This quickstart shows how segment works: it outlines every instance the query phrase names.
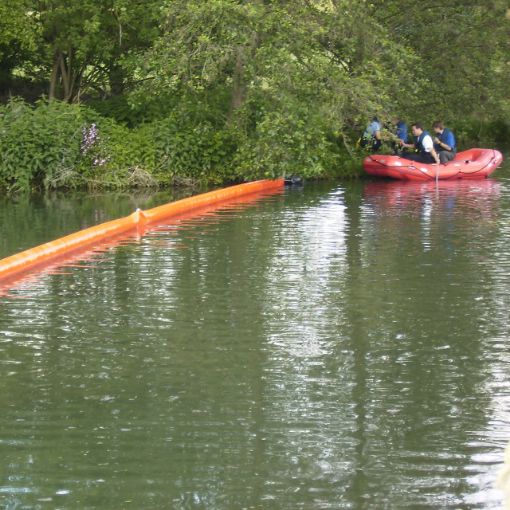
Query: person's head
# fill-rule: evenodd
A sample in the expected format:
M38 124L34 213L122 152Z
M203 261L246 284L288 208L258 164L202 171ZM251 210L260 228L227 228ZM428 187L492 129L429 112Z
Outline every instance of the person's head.
M420 136L423 132L423 127L421 123L417 122L416 122L411 125L411 130L414 136Z
M441 121L438 120L433 123L433 130L437 133L442 133L442 132L444 129L444 125L442 121Z
M379 122L379 120L377 116L373 116L372 118L372 122Z

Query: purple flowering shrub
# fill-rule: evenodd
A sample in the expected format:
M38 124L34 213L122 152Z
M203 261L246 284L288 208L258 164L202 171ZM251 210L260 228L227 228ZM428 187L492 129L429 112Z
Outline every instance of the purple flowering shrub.
M88 126L83 127L82 132L82 138L80 148L80 152L83 157L90 162L93 167L100 167L106 164L111 159L103 154L104 150L100 142L99 129L96 123L93 123Z

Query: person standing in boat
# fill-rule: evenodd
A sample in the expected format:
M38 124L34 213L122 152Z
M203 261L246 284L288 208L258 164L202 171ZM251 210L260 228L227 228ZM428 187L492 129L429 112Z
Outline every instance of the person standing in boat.
M363 134L360 142L360 146L369 148L373 152L377 152L381 146L382 142L381 135L381 124L377 116L374 116L371 121L368 125Z
M434 148L438 154L440 159L440 162L444 164L454 159L456 152L456 142L455 137L452 131L444 126L443 121L435 121L433 124L433 129L436 134L433 140L434 142Z
M396 116L392 120L393 127L392 131L394 134L397 140L392 142L392 146L394 154L399 155L401 154L400 145L402 143L407 143L408 138L408 134L407 123L403 120Z
M401 147L411 148L415 148L418 153L413 153L405 154L404 158L410 160L428 164L440 164L440 159L434 147L433 139L429 133L423 129L422 124L417 122L411 125L411 130L415 140L414 143L409 144L402 141L400 143Z

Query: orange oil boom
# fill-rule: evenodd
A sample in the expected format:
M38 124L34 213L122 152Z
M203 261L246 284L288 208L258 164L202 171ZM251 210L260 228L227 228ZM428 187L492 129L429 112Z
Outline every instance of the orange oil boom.
M138 210L126 217L96 225L27 250L0 260L0 283L9 280L17 279L34 268L47 265L62 257L90 248L94 244L129 232L134 230L143 231L146 225L155 224L172 217L176 217L189 212L206 208L243 197L249 195L284 188L284 179L275 180L262 180L241 184L197 195L150 209L146 211Z

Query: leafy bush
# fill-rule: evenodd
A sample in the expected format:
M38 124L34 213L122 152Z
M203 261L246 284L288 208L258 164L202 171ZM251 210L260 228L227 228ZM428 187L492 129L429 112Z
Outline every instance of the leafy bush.
M210 122L206 121L195 124L185 121L174 115L151 125L152 135L154 141L156 158L156 175L161 182L178 182L182 180L188 180L206 182L224 182L234 178L235 174L229 170L233 154L235 150L235 135L227 130L217 130Z
M156 166L155 151L151 130L144 127L132 131L110 119L102 117L92 109L56 101L40 101L33 106L15 98L0 108L0 148L2 155L0 162L0 187L8 191L25 191L35 187L56 188L73 188L84 187L119 188L154 185L155 181L151 173Z
M19 100L12 100L6 105L0 107L0 149L2 156L0 160L0 187L10 190L27 190L34 186L40 186L48 183L59 175L75 169L80 157L80 144L82 136L82 127L86 122L83 110L78 106L55 102L39 101L34 108Z
M295 174L311 177L353 175L352 160L329 132L320 115L290 108L285 112L259 110L249 128L237 129L234 124L225 126L225 119L218 119L213 110L203 105L184 102L163 118L131 128L109 117L104 117L91 108L54 101L40 101L32 106L20 100L13 100L0 108L0 187L9 191L28 190L35 187L56 188L72 188L85 187L119 189L129 187L205 183L219 184L248 179Z
M151 174L155 166L155 154L150 132L146 129L132 130L115 122L111 119L99 118L98 122L99 140L88 158L84 158L81 163L81 172L86 176L87 184L92 187L109 188L123 188L137 186L154 185L154 179Z
M284 114L277 112L267 113L257 125L253 136L246 136L236 154L235 163L243 176L254 178L274 178L286 175L298 174L307 177L318 177L333 173L337 170L341 162L340 153L337 143L327 136L326 128L317 117L304 114L298 115L295 111Z
M507 146L510 135L510 124L500 119L496 119L489 121L471 118L466 118L461 120L457 120L452 127L457 138L458 147L462 150L474 146L478 146L491 147L496 144Z

